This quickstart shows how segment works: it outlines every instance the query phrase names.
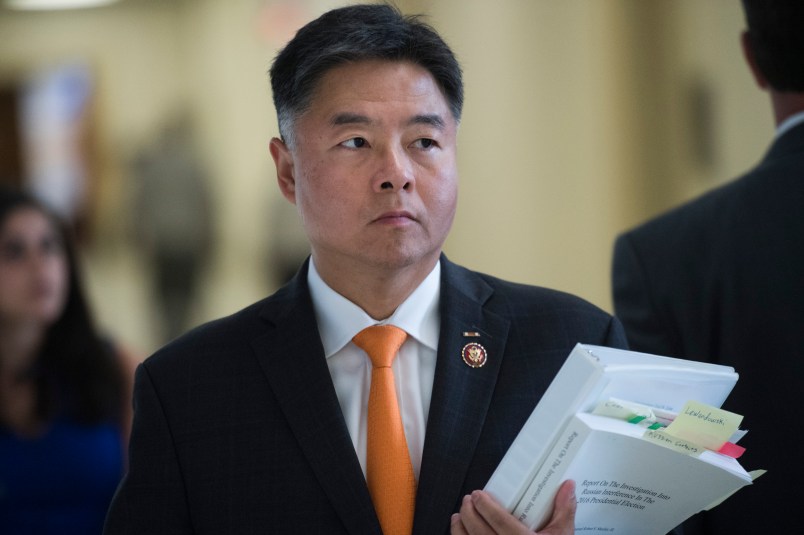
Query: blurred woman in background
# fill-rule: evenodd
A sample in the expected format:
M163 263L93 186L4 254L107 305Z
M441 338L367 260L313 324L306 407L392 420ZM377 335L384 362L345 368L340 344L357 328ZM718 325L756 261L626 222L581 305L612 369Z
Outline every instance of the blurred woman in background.
M75 255L66 231L40 203L23 193L0 188L0 531L6 535L63 534L100 534L106 510L124 470L124 445L128 436L131 365L95 329L79 281Z

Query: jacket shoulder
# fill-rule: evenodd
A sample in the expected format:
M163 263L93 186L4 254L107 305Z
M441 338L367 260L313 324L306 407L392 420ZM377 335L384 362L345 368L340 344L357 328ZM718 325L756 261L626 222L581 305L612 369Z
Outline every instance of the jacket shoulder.
M261 312L269 301L269 297L227 316L216 319L197 326L166 344L145 360L144 364L151 370L175 367L184 367L194 363L232 357L238 354L248 345L250 340L265 328L266 323L261 317Z
M619 322L609 313L579 296L566 292L535 285L509 281L493 276L453 265L454 268L462 270L459 278L475 286L487 289L486 297L483 304L486 310L508 319L514 329L533 332L538 331L557 338L565 336L574 340L599 343L603 344L606 340L617 345L624 345L624 337Z

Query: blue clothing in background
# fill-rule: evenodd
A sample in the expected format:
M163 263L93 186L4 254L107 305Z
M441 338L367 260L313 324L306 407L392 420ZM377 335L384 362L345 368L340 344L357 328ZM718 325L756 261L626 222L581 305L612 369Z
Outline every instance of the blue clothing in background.
M123 452L119 427L112 424L82 426L68 421L56 420L45 434L35 438L21 438L0 425L0 533L7 535L43 535L48 534L79 535L100 535L108 506L123 473Z

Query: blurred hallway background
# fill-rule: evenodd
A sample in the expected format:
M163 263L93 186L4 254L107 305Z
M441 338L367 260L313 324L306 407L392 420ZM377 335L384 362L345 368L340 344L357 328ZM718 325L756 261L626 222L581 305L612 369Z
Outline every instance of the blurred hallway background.
M143 177L166 168L185 175L190 186L170 199L172 221L186 244L187 229L204 235L196 261L198 282L179 330L234 311L272 292L307 252L293 208L279 196L267 143L277 132L267 73L276 51L309 19L346 2L330 0L128 0L86 9L22 11L0 2L0 180L21 180L47 195L78 226L86 281L100 325L113 337L146 356L175 333L163 329L164 292L151 290L156 267L142 225L156 219L142 203ZM454 261L504 278L570 291L611 311L609 277L612 243L618 232L734 177L762 157L773 130L767 97L755 86L741 55L738 36L744 25L738 0L500 0L397 0L403 12L423 12L454 49L465 70L466 102L459 138L460 199L458 213L445 253ZM175 124L178 116L186 123L186 159L150 165ZM195 221L186 211L205 215Z

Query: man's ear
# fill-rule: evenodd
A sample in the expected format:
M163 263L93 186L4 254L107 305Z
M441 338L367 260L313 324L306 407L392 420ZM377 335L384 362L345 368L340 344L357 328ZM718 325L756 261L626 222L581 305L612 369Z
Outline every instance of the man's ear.
M295 182L295 170L292 155L286 144L280 138L272 138L269 145L269 149L275 164L277 175L277 180L279 188L285 198L294 204L296 203Z
M744 56L749 67L758 86L763 89L769 89L769 83L757 64L755 54L752 45L749 32L747 30L742 32L741 37L741 43Z

